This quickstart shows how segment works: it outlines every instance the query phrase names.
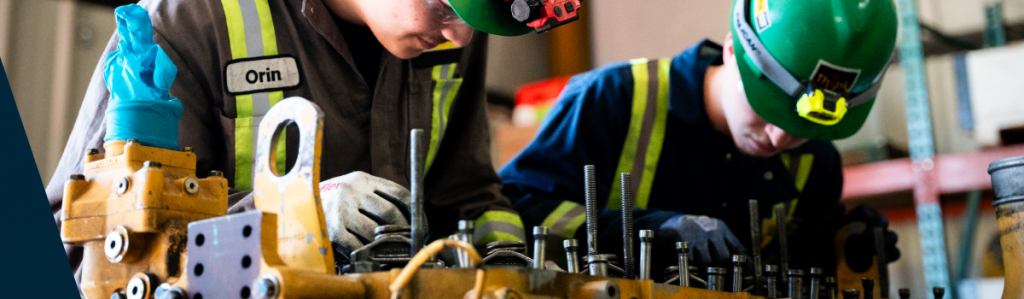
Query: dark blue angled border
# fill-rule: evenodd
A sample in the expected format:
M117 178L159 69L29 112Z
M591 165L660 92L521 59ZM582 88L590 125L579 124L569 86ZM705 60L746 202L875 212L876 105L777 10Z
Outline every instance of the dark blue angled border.
M0 157L3 161L0 170L0 229L3 233L0 247L0 298L80 298L79 294L52 215L49 209L44 189L6 74L0 60L0 144Z

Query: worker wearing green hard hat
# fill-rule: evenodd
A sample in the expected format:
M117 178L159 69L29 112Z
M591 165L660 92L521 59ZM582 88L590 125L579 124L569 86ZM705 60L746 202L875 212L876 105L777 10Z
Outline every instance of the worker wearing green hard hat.
M737 63L748 102L758 115L787 132L807 139L828 140L845 138L855 133L863 124L871 109L883 75L893 52L897 30L896 12L889 1L798 1L777 1L756 0L735 2L732 21L732 36L736 51Z
M897 31L897 14L892 0L736 0L730 12L730 29L722 46L705 39L672 58L632 60L605 66L572 78L546 116L533 143L499 171L504 182L503 193L512 200L525 225L551 225L550 235L583 240L590 236L582 226L584 198L597 198L599 253L619 253L626 245L621 241L626 198L633 197L633 229L654 231L654 272L676 263L676 242L687 242L693 266L732 267L733 255L753 254L760 247L764 264L787 265L782 246L787 245L790 269L824 268L826 274L836 272L840 260L857 273L871 268L876 253L885 250L888 263L899 258L895 233L888 230L888 220L867 204L848 211L839 201L843 187L843 171L839 153L829 141L848 137L860 128L871 108L894 49ZM842 250L836 250L832 235L841 227L858 222L867 234L856 233ZM871 232L880 227L885 247L876 248ZM778 228L783 218L789 230L783 235ZM593 182L595 187L584 192L583 182Z

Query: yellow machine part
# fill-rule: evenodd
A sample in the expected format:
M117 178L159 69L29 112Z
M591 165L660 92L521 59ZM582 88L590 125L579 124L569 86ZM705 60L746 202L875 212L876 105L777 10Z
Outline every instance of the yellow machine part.
M1003 268L1005 273L1004 288L1002 298L1008 299L1015 298L1024 298L1024 270L1024 251L1024 232L1021 231L1024 226L1024 201L1016 201L1000 204L996 206L996 212L998 229L1000 236L1000 243L1002 251Z
M126 291L129 280L139 275L145 275L147 284L176 280L182 273L186 258L186 230L189 222L226 215L228 180L216 174L200 179L195 176L196 157L190 150L178 151L147 147L136 142L115 141L105 144L106 153L88 152L84 176L73 178L65 184L61 236L63 243L84 247L81 289L88 298L110 298L115 291ZM143 165L147 161L151 162L150 166ZM118 253L112 256L110 250Z

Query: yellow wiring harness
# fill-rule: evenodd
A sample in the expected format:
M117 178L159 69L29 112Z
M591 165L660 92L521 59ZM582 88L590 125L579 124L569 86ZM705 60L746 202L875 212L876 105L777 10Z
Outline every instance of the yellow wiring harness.
M449 239L441 239L431 243L420 250L409 262L398 275L395 280L389 287L392 294L391 298L396 299L401 297L405 287L421 266L431 257L435 255L445 248L457 248L467 252L472 263L477 266L476 280L474 285L475 297L477 299L482 298L484 281L486 274L484 269L480 267L482 263L482 259L473 246L465 242Z

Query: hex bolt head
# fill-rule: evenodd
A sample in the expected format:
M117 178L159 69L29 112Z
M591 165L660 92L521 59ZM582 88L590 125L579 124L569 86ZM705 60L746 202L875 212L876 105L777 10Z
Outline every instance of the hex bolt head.
M208 175L210 177L223 177L224 175L225 174L221 171L217 170L211 170Z
M742 255L733 255L732 258L733 264L737 266L744 264L746 261L746 256Z
M280 288L277 277L269 274L256 279L253 283L253 289L255 290L255 294L254 298L261 299L273 299L277 298L278 293L280 290Z
M639 233L639 237L642 243L643 242L653 242L654 236L654 234L652 230L640 230Z
M578 243L576 239L568 239L563 241L563 247L568 251L575 252L578 248Z
M88 155L94 155L99 154L99 150L95 148L93 148L88 150Z
M689 250L688 242L676 242L676 248L678 253L683 254L688 254Z
M823 272L822 268L818 267L811 267L809 272L811 276L819 276L823 274Z
M548 235L549 229L548 227L538 226L534 226L533 229L533 235L536 237L540 236L545 237Z

